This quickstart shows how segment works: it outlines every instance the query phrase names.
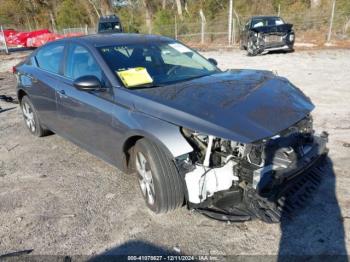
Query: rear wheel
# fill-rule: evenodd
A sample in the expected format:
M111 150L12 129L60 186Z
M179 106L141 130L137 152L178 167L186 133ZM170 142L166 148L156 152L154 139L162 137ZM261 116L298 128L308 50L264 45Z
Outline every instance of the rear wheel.
M50 133L51 132L47 130L41 126L39 118L37 113L33 105L28 96L24 96L21 100L20 104L23 115L25 122L26 125L31 134L32 134L39 137L44 136Z
M145 139L141 139L136 142L133 155L134 166L137 172L140 189L147 206L155 213L165 213L181 206L184 200L184 191L182 182L170 155L158 145Z

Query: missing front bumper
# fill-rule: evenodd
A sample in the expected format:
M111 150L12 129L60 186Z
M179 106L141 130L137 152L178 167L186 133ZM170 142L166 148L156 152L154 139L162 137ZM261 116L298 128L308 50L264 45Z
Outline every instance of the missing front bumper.
M274 184L267 190L263 191L252 187L242 188L237 187L229 190L216 193L212 198L200 205L192 206L189 203L189 207L210 218L222 221L228 221L237 222L255 219L260 219L269 223L279 223L283 217L289 217L306 204L320 183L325 172L326 157L328 152L326 147L327 139L327 134L323 133L320 137L315 137L315 145L309 152L292 167L283 173L274 174Z

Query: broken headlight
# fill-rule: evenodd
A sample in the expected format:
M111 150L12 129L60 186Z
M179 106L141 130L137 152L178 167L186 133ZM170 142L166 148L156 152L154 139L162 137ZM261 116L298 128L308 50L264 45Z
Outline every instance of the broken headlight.
M195 203L201 203L216 192L220 191L227 190L233 186L245 187L244 185L250 186L256 188L263 174L271 173L271 178L276 170L286 169L294 164L298 158L302 157L307 147L311 145L313 135L312 120L311 116L307 116L296 124L284 130L275 136L247 144L238 142L200 133L186 128L182 128L182 132L184 136L194 149L188 155L185 162L188 168L185 174L185 178L190 202Z
M294 33L291 33L289 36L289 41L292 42L295 40L295 36Z
M183 128L182 131L183 134L194 149L192 153L190 153L188 159L186 159L186 163L192 163L192 169L185 173L185 177L188 199L192 204L200 204L208 198L213 196L217 192L230 189L235 182L240 179L234 173L234 167L238 163L233 159L235 158L223 149L222 139L209 135L202 134L188 129Z
M190 158L193 163L201 163L209 167L218 167L224 165L226 162L228 157L237 158L243 158L246 154L246 146L245 144L216 137L209 135L203 134L186 128L182 128L182 133L193 148L193 152L190 154Z

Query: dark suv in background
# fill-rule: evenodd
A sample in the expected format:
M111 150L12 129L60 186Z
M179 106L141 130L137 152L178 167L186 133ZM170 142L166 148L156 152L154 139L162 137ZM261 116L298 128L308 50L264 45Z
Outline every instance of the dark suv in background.
M295 34L292 28L294 26L291 24L285 23L281 17L275 16L256 16L249 19L249 20L245 25L241 33L240 48L247 50L248 54L253 56L261 53L265 51L284 50L289 51L293 51L293 49L295 38Z
M123 31L121 23L119 17L115 15L108 15L110 16L106 16L100 17L98 24L97 33L122 33Z

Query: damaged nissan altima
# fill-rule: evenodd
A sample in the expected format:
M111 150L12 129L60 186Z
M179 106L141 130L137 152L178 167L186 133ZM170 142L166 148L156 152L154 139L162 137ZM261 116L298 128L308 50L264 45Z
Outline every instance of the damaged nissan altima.
M42 136L51 131L64 137L129 174L137 174L141 192L148 207L156 213L168 212L184 205L214 219L234 221L242 221L258 218L268 222L278 222L283 214L299 207L317 187L322 175L322 160L327 153L327 132L318 134L314 131L311 113L314 107L310 99L289 81L269 71L249 70L220 70L214 59L206 59L193 50L175 40L159 36L131 34L87 36L56 41L39 48L14 69L18 81L17 92L26 125L33 135Z

